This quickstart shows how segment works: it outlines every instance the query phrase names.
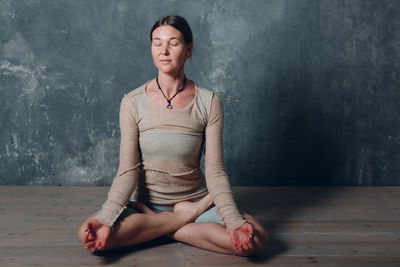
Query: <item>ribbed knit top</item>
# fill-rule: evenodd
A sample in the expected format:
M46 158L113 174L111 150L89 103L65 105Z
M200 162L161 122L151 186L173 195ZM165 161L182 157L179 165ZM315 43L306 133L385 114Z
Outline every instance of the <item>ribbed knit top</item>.
M195 95L191 103L183 109L169 109L152 100L145 91L146 83L126 94L122 99L120 107L120 126L121 132L120 155L120 165L102 209L95 217L105 225L112 226L122 211L127 207L128 201L132 197L144 203L171 205L184 200L198 200L209 192L228 231L238 228L246 221L238 211L224 167L223 152L223 131L224 117L222 103L216 94L200 86L195 83ZM205 162L205 175L200 168L200 159L203 154Z

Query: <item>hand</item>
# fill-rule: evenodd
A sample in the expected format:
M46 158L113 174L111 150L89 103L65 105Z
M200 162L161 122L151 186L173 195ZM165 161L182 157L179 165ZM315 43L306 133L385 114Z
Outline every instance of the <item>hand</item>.
M92 218L86 222L86 225L84 225L85 233L85 249L91 249L92 252L103 249L104 248L107 241L111 232L111 227L101 224L97 219L93 218Z
M230 232L230 236L232 244L232 248L233 248L240 251L250 252L254 250L255 246L253 237L253 233L254 229L252 224L250 223L245 223L238 228L231 231Z

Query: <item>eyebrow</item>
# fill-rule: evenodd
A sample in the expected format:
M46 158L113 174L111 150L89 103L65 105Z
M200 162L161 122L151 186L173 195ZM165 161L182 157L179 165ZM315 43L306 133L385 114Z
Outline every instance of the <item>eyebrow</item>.
M176 39L178 40L180 39L176 37L172 37L168 40ZM152 39L154 40L161 40L161 38L156 37L154 38Z

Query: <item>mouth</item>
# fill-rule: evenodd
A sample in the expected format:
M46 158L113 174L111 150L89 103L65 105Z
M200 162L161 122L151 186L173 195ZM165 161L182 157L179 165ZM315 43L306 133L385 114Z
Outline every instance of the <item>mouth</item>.
M160 60L161 63L167 63L171 62L171 60Z

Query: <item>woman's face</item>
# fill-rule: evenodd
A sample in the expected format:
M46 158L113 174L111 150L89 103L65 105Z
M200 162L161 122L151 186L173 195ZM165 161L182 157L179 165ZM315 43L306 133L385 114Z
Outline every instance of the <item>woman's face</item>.
M154 63L157 68L161 71L167 73L176 73L183 69L187 57L191 54L193 46L193 42L186 46L182 33L173 27L169 25L163 25L158 27L153 31L152 36L151 50Z

